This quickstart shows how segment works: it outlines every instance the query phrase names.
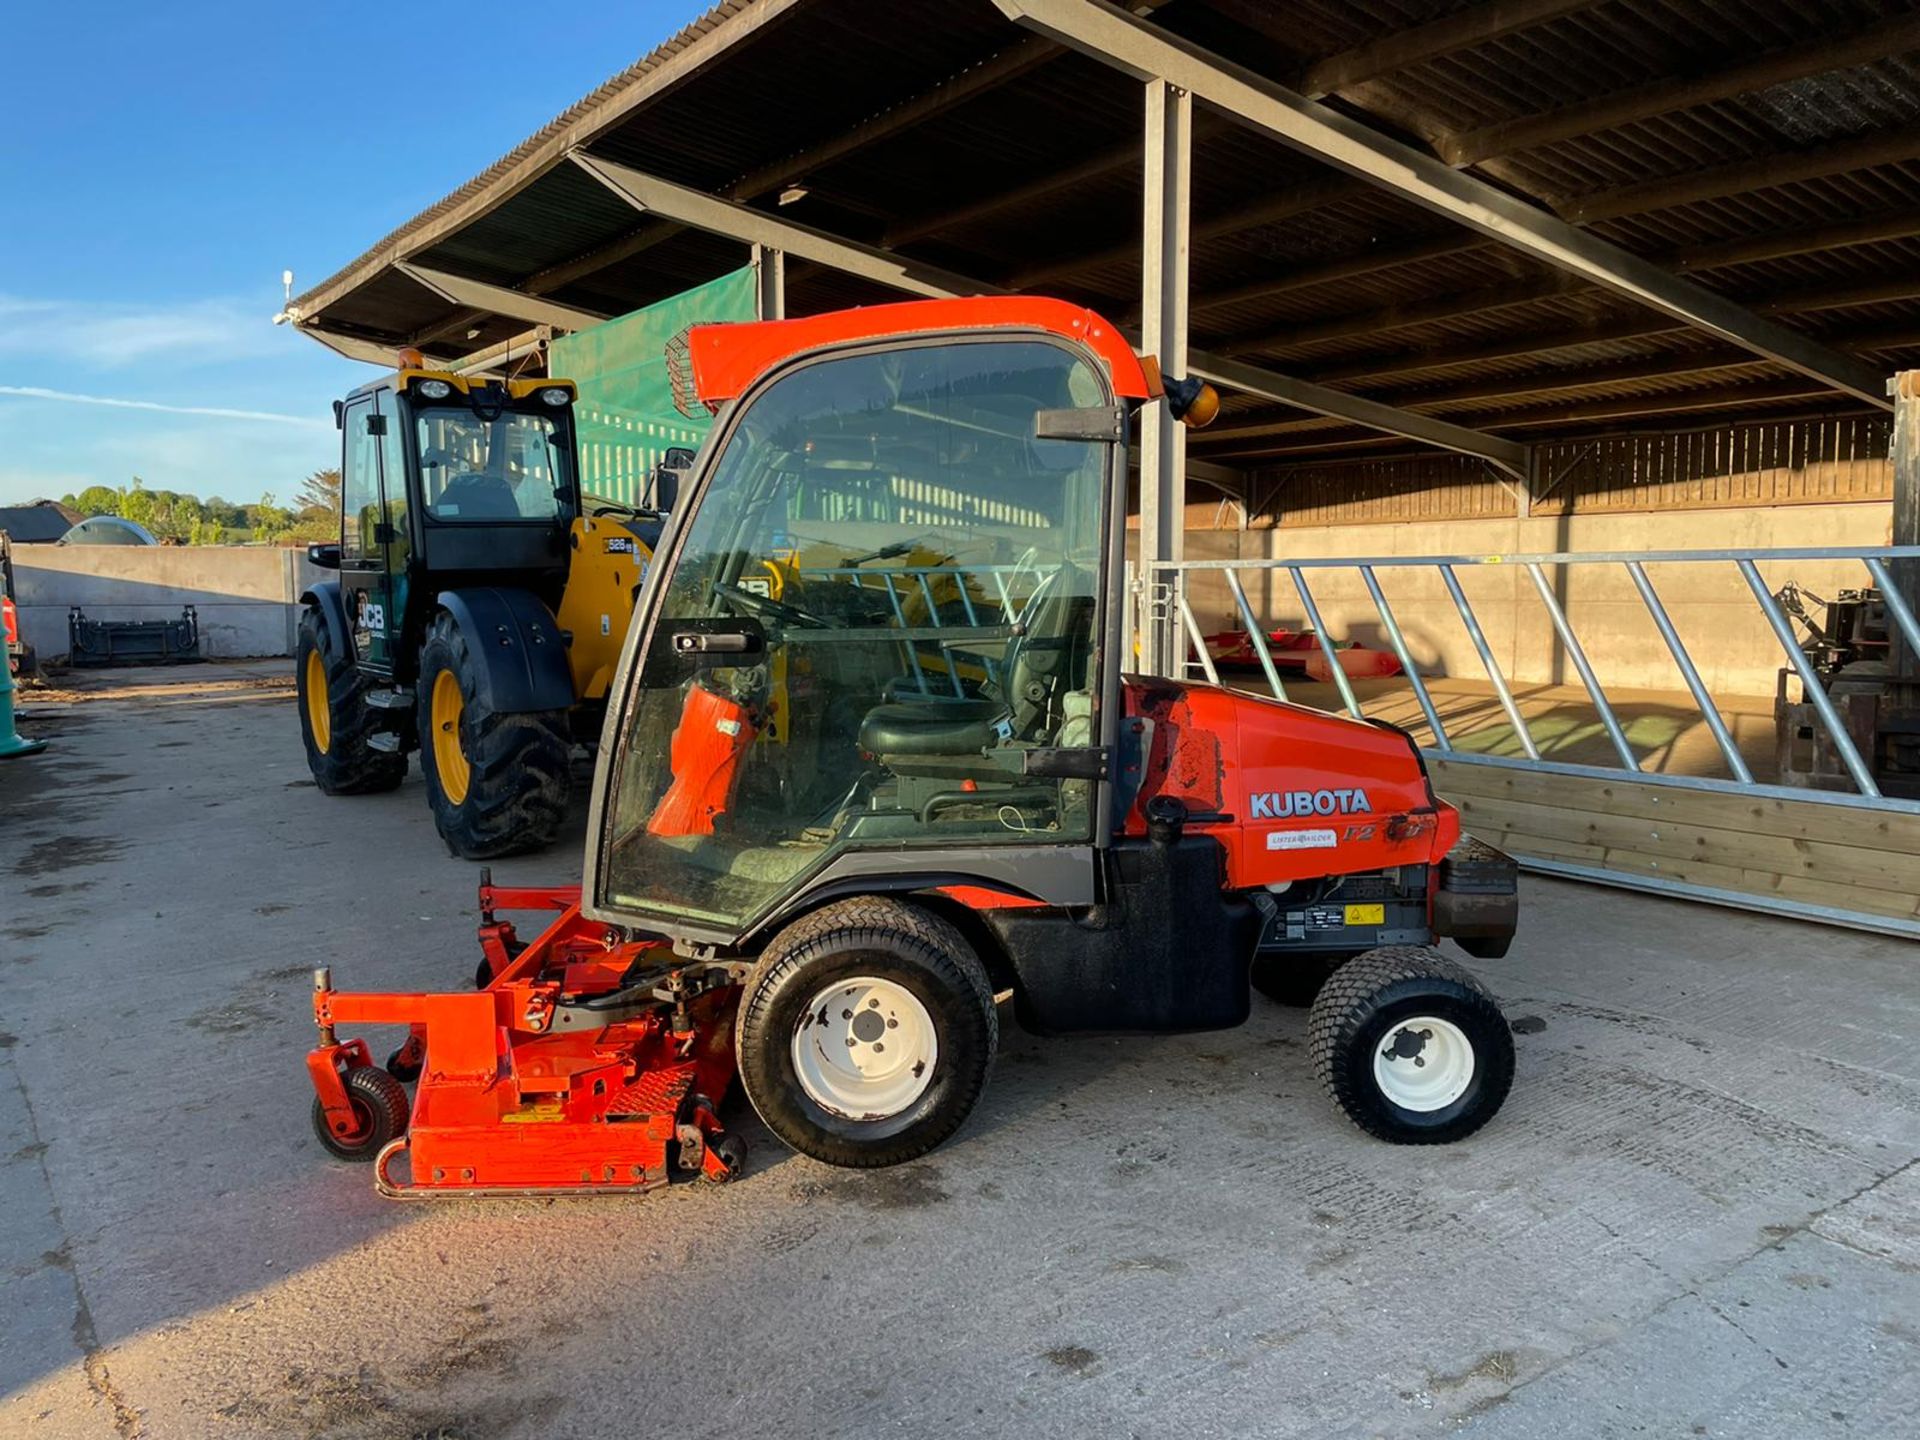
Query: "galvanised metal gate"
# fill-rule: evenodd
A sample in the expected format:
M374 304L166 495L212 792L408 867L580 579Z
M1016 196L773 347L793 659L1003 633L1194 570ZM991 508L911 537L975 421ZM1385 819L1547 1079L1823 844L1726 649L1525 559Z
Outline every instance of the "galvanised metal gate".
M1920 547L1810 547L1773 549L1355 557L1183 562L1133 580L1135 627L1178 626L1176 671L1220 681L1188 594L1204 577L1218 576L1253 647L1264 688L1283 701L1289 692L1247 582L1276 587L1282 574L1325 660L1340 703L1355 718L1367 717L1339 658L1341 639L1326 624L1313 586L1335 572L1357 576L1424 718L1438 788L1479 802L1530 869L1920 937L1920 803L1884 798L1870 762L1795 636L1792 622L1759 570L1777 562L1843 562L1881 592L1890 626L1920 655L1920 624L1888 568L1920 561ZM1673 567L1716 567L1743 580L1757 618L1777 640L1782 662L1799 676L1811 715L1843 767L1852 792L1814 790L1756 780L1655 583ZM1644 769L1555 584L1582 567L1612 567L1625 575L1725 764L1723 776L1652 773ZM1602 767L1545 758L1460 579L1473 567L1504 567L1526 575L1548 625L1607 737L1615 763ZM1463 750L1451 736L1380 577L1412 570L1436 578L1522 753L1501 757ZM1535 805L1589 817L1560 825L1539 813L1514 814Z

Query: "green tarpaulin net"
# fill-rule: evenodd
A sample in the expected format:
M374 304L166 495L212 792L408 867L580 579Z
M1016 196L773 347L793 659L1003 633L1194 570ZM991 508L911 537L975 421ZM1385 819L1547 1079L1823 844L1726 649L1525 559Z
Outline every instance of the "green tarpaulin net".
M747 267L627 315L553 341L549 358L551 375L574 380L579 388L575 419L583 486L587 494L630 504L640 501L650 472L670 446L698 447L709 428L708 421L688 419L674 407L665 360L667 342L691 324L756 319L754 271Z

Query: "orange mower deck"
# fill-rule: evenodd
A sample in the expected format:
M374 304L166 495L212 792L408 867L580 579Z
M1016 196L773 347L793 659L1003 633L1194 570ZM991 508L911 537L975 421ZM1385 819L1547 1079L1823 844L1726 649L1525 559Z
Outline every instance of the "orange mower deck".
M740 1169L744 1147L722 1130L715 1109L734 1075L730 1017L739 992L723 968L675 965L671 950L659 941L622 942L610 928L580 918L578 887L498 888L483 878L480 893L483 988L467 993L346 992L334 990L327 970L316 971L313 1004L321 1042L307 1057L316 1094L315 1123L336 1153L359 1159L375 1143L376 1187L392 1199L437 1195L633 1193L666 1184L675 1170L727 1181ZM410 1036L381 1071L363 1039L337 1040L337 1026L407 1024ZM418 1072L418 1086L401 1133L383 1136L380 1097L401 1093L396 1078ZM502 911L552 911L551 922L523 949Z

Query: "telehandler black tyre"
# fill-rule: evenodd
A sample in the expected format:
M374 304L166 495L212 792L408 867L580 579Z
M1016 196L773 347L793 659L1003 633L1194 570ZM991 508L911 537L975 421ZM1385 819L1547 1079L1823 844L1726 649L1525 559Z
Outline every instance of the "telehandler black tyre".
M778 1137L803 1154L836 1166L871 1168L907 1162L934 1149L963 1124L981 1095L999 1036L992 987L978 956L947 921L901 900L873 895L837 902L798 920L774 937L747 980L736 1020L736 1052L743 1088L758 1114Z
M370 1163L390 1141L406 1132L411 1110L401 1083L383 1069L365 1065L349 1070L342 1080L360 1128L351 1136L335 1135L318 1096L313 1102L312 1121L317 1138L330 1153L343 1160Z
M1357 1126L1380 1139L1403 1144L1441 1144L1467 1137L1490 1120L1506 1098L1514 1075L1514 1050L1510 1030L1495 1000L1467 970L1428 947L1390 946L1365 952L1335 970L1314 1003L1307 1023L1310 1051L1317 1075L1330 1096Z
M364 702L365 693L376 683L359 671L350 652L342 655L332 648L325 621L317 608L307 607L299 624L295 662L297 704L309 768L318 789L332 796L392 791L404 780L407 764L405 755L372 750L367 741L375 732L375 714Z
M571 785L570 766L572 747L568 712L563 710L520 713L496 713L483 700L476 661L454 618L444 611L435 617L422 648L416 693L421 762L437 830L453 854L467 859L487 859L541 848L550 843L566 815Z

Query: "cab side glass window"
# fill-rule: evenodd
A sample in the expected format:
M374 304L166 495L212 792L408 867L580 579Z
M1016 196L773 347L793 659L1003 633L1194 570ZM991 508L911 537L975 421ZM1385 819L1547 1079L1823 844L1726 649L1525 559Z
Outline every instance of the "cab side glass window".
M344 450L342 477L343 530L342 561L364 561L378 554L375 536L381 515L378 457L379 438L371 433L369 422L375 411L370 397L347 404L343 414Z
M379 408L386 419L386 434L379 438L385 502L385 518L389 528L385 538L387 555L385 568L394 573L404 571L410 552L408 521L409 497L404 449L404 430L395 396L382 395Z

